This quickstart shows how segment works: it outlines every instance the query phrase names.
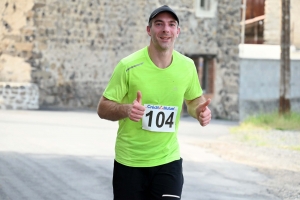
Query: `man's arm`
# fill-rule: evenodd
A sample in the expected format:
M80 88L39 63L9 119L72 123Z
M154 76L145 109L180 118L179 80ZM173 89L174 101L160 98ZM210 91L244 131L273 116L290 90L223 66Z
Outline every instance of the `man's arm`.
M128 117L133 121L134 121L138 122L143 116L145 110L144 106L141 105L141 100L142 96L140 90L137 94L137 99L134 100L132 104L120 104L116 102L112 101L108 99L103 96L101 97L97 108L97 112L100 118L109 120L113 121L117 121L125 118Z
M207 107L211 101L210 99L206 100L204 96L201 96L197 98L192 100L185 100L185 102L187 106L187 110L189 114L190 115L198 120L201 125L201 126L205 126L210 123L211 117L211 112L209 108Z

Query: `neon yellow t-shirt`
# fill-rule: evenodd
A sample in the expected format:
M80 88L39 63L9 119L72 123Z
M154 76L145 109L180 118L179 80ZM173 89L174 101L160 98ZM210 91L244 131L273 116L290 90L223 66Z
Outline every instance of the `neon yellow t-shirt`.
M138 51L121 60L116 67L103 95L106 98L119 103L131 103L137 98L137 91L141 91L142 95L142 104L147 106L148 110L144 114L144 118L138 122L134 122L127 118L119 120L119 125L115 147L115 157L116 161L126 166L139 167L148 167L162 165L180 159L180 153L177 135L178 128L182 106L184 99L191 100L196 98L202 95L202 90L199 83L198 77L194 63L191 59L174 50L172 62L170 66L164 69L158 68L151 60L148 54L148 48L146 47ZM143 129L142 121L146 124L156 128L155 131ZM174 131L160 131L159 125ZM161 113L151 116L156 111ZM172 110L177 107L177 112Z

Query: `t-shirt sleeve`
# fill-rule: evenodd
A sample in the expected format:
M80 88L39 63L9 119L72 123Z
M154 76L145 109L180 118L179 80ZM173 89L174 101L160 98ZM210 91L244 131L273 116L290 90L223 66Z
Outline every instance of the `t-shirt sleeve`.
M197 71L195 66L191 66L190 75L191 73L190 78L191 76L188 87L185 93L184 98L187 100L192 100L196 98L201 96L203 92L201 87L200 84L198 77Z
M103 96L110 100L120 103L127 93L128 91L128 82L126 70L124 64L121 62L119 62L117 66L115 68L111 77L105 90L104 91Z

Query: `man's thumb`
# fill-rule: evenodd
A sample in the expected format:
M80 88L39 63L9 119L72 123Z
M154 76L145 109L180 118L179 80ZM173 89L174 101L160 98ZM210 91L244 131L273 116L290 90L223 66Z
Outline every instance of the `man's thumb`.
M137 99L136 99L141 105L142 101L142 95L140 91L138 91L137 94Z
M202 111L204 111L206 107L210 104L211 100L212 99L207 99L205 102L199 105L199 109Z

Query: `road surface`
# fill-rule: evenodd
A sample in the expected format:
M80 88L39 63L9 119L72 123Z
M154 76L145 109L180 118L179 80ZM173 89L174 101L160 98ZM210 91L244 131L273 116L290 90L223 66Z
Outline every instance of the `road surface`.
M71 111L6 111L0 110L0 200L108 200L113 199L112 190L112 176L114 152L114 145L117 127L117 122L112 122L100 119L95 112ZM228 134L228 128L238 124L234 122L213 120L210 125L204 128L191 118L182 118L179 133L185 180L182 197L183 200L263 200L270 199L274 200L279 199L269 193L263 182L269 178L259 172L255 168L227 161L196 145L197 141L211 140L219 136Z

